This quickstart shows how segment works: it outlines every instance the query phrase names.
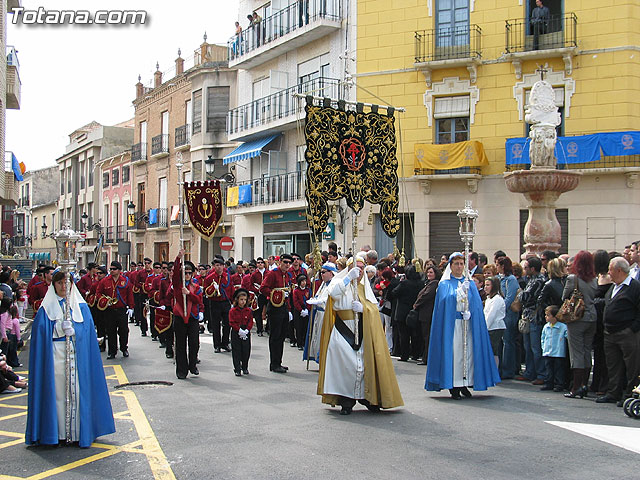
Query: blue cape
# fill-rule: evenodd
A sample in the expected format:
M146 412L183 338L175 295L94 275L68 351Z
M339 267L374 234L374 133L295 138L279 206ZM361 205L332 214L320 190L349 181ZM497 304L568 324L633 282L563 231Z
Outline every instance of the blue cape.
M305 343L303 353L303 361L308 359L313 360L319 363L319 358L314 358L314 356L309 356L309 351L308 353L310 335L312 331L315 321L316 312L317 312L316 308L312 308L309 318L307 329L307 334L305 339Z
M92 316L86 303L79 303L84 322L72 322L75 330L75 346L77 371L79 386L79 447L89 447L95 438L115 432L114 419ZM52 339L55 322L49 319L44 308L40 308L33 322L29 352L29 377L28 410L25 442L29 445L57 445L59 441L54 374Z
M452 277L450 280L444 280L440 282L437 289L432 321L428 357L425 389L429 391L436 391L453 388L453 348L454 326L456 314L456 288L461 281ZM493 386L501 380L496 366L483 311L482 302L475 286L472 282L469 290L470 328L472 336L474 371L474 382L473 389L481 391Z

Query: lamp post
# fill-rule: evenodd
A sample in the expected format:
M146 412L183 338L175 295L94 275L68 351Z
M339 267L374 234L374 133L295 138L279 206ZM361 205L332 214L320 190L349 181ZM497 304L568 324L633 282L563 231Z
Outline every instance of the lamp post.
M57 261L62 270L65 274L66 290L66 300L64 303L64 317L65 321L71 321L70 300L73 283L71 272L75 269L77 262L77 248L78 244L84 241L83 237L71 229L68 221L63 221L62 229L55 235L54 239L56 243ZM71 401L73 385L71 379L71 337L65 334L65 431L67 444L72 441L71 424Z

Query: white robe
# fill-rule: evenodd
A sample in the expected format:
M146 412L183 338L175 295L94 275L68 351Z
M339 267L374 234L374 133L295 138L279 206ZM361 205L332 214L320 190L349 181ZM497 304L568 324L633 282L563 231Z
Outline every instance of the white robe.
M313 318L313 323L308 351L308 358L313 358L317 360L320 348L320 343L324 314L324 310L326 307L326 301L329 296L328 289L329 284L323 282L313 299L314 300L320 302L315 304L312 312Z

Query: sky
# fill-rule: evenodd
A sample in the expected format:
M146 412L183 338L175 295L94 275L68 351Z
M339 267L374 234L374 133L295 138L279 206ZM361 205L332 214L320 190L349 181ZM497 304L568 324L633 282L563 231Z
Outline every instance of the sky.
M179 47L186 62L203 40L206 31L208 43L224 44L235 32L234 22L238 19L238 0L185 0L178 2L151 0L87 0L41 1L21 0L25 10L87 10L91 12L121 9L147 11L145 25L40 25L13 23L13 14L7 15L7 44L16 47L20 64L21 101L19 110L7 110L5 150L14 152L18 160L25 163L28 171L55 165L56 159L64 154L70 132L95 120L104 125L113 125L134 117L135 84L141 74L143 84L149 85L158 61L161 71L173 69Z

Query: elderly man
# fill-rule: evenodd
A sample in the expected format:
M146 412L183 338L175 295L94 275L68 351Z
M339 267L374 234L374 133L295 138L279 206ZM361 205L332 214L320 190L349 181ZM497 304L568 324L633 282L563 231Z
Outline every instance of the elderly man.
M327 262L322 265L320 272L321 274L321 283L314 297L313 297L306 302L312 308L310 318L310 323L303 356L303 360L312 359L319 363L319 357L318 355L320 346L321 334L327 299L329 295L329 286L337 271L336 267L333 263Z
M341 415L349 415L357 400L372 411L377 411L381 408L391 408L404 405L402 399L379 317L376 300L364 271L366 260L364 255L357 255L355 264L351 270L346 269L339 273L329 287L329 294L333 301L333 305L327 312L323 321L320 355L320 368L317 393L322 396L322 401L333 406L338 404L342 407Z
M369 249L366 253L366 259L367 265L371 265L375 267L375 266L378 262L378 254L376 250Z
M444 388L449 389L452 399L459 400L462 396L471 397L468 387L478 390L484 390L495 385L500 379L494 359L483 311L482 303L477 288L464 277L464 255L458 251L450 255L448 266L438 285L434 307L428 356L425 389L429 391L439 391Z
M622 406L623 399L631 395L631 391L638 383L638 377L640 373L640 283L631 277L628 261L621 257L615 257L609 263L609 274L613 283L605 295L604 324L604 347L609 377L609 381L606 395L597 398L596 403L617 403ZM623 392L622 384L626 377L626 385Z
M91 314L86 303L75 286L71 285L72 292L67 296L67 281L63 272L57 272L54 276L33 323L30 342L28 411L25 441L28 445L55 445L66 439L66 400L65 389L67 380L65 371L66 361L66 336L71 337L70 350L71 372L69 378L71 390L71 442L78 442L80 447L88 448L97 437L115 432L112 409ZM64 317L68 301L69 318Z

